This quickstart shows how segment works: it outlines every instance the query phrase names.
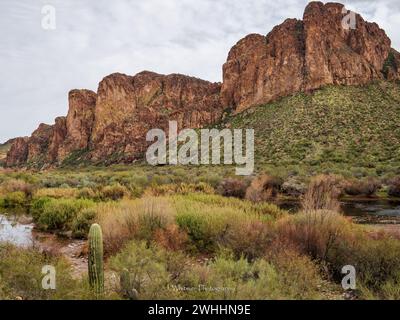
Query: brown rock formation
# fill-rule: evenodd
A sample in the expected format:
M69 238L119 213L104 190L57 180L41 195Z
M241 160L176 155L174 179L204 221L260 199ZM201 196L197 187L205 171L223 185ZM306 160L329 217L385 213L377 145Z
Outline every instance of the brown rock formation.
M88 148L94 121L97 94L89 90L73 90L69 92L69 109L67 117L66 117L64 141L58 150L58 160L62 160L73 151L77 150L86 149Z
M7 154L7 159L6 157L5 165L9 167L14 166L19 166L25 164L27 160L28 154L28 137L21 137L13 139L11 147Z
M42 123L32 134L28 141L28 153L27 162L43 162L46 157L47 152L50 144L53 133L53 126L48 125Z
M144 71L133 77L121 74L113 74L103 79L99 85L94 127L91 141L92 159L97 160L113 155L123 154L121 160L130 161L140 156L147 144L145 137L148 130L155 128L167 129L168 120L177 120L179 127L197 128L218 120L222 114L222 107L219 101L220 85L187 76L174 74L165 76L151 72Z
M223 104L231 106L238 112L255 105L269 102L281 97L303 90L307 91L319 88L324 85L333 84L355 85L364 84L376 79L385 78L382 69L391 49L391 42L383 30L379 28L377 24L365 22L360 15L355 15L356 21L355 29L347 29L342 26L342 20L347 14L342 4L332 3L311 2L305 9L303 21L289 19L279 26L275 27L266 37L259 35L251 35L238 42L230 51L227 62L223 65L223 84L221 94Z
M46 160L51 163L57 162L59 159L59 150L61 149L67 135L66 124L66 118L64 117L59 117L55 119L55 124L53 127L52 134L50 139L50 143L47 152L47 156Z

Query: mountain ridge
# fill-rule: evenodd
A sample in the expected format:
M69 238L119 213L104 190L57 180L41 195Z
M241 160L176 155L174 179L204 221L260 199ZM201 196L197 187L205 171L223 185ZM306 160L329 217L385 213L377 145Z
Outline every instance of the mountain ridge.
M154 128L166 129L169 120L177 120L179 128L198 128L220 122L227 110L237 114L255 106L269 103L298 92L310 92L328 85L366 85L374 81L400 79L400 54L391 47L391 41L377 24L366 22L359 14L355 15L356 28L347 30L341 24L347 13L339 3L310 2L304 11L303 20L287 19L265 36L254 34L248 35L233 46L223 67L223 83L213 83L193 77L177 74L163 75L148 71L143 71L133 76L117 73L106 76L99 84L97 92L86 90L71 90L69 94L69 108L67 116L56 118L54 125L41 124L29 138L15 138L5 160L6 167L23 166L45 167L60 165L72 159L80 159L88 162L129 163L141 158L148 145L145 138L148 130Z

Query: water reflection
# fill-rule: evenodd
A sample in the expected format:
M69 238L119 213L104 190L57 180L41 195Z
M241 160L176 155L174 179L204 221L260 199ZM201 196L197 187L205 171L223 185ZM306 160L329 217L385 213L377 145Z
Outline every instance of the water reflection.
M26 224L20 223L16 217L7 216L0 214L0 242L6 242L14 244L20 246L30 246L33 242L33 235L32 237L33 224Z

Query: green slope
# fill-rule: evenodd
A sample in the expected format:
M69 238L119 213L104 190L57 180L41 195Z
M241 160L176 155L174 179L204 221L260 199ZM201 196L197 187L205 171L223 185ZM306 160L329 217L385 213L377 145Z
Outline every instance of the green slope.
M261 168L270 166L274 167L293 168L298 172L307 169L312 172L319 171L346 171L363 175L381 175L388 172L399 173L400 161L400 83L379 82L365 86L329 86L310 94L297 94L266 105L257 107L235 116L228 117L224 122L229 122L233 128L254 128L256 139L256 164Z

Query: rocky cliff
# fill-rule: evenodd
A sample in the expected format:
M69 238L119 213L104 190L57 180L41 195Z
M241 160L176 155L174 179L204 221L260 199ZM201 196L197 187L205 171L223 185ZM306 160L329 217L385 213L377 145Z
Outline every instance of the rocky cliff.
M286 96L298 91L310 91L329 84L348 85L361 85L377 79L382 79L389 74L394 78L398 77L398 63L389 64L387 73L383 72L389 56L393 56L393 62L400 62L398 53L391 48L391 42L383 30L375 23L366 22L360 15L354 14L355 25L348 28L343 27L342 21L349 13L344 8L342 4L332 3L311 2L305 9L303 20L289 19L275 28L266 36L253 34L246 37L238 42L231 50L223 67L222 104L231 105L238 112L250 107L272 101L280 97Z
M223 84L214 83L178 74L162 75L147 71L131 76L117 73L105 77L99 84L97 93L87 90L72 90L69 94L69 109L67 117L59 117L52 126L41 124L29 138L18 138L14 140L5 162L7 166L59 164L78 157L87 161L108 163L119 162L131 162L141 157L147 145L145 137L148 130L154 128L166 129L169 120L177 120L180 128L197 128L220 121L225 109L230 109L237 113L251 107L263 104L300 91L308 92L329 84L344 85L363 85L378 79L396 80L400 78L400 54L391 47L391 41L377 24L367 22L359 15L354 16L355 25L345 29L342 22L348 13L341 4L312 2L306 8L302 20L288 19L276 27L267 35L252 34L239 41L229 52L227 61L223 67Z

